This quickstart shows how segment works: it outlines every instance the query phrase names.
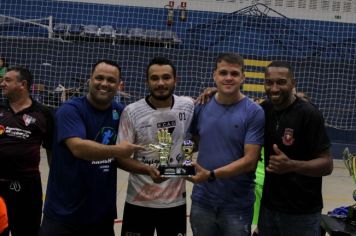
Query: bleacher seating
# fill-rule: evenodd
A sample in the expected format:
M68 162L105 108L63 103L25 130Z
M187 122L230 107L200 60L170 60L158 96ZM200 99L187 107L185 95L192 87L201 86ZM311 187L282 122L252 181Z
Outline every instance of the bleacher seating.
M161 30L138 28L116 28L110 25L106 25L100 26L92 24L87 25L75 24L58 23L53 27L54 36L59 38L73 40L81 40L88 41L94 40L100 42L109 42L113 44L117 43L128 42L138 43L153 44L155 45L169 47L173 45L181 43L181 39L177 36L176 32L168 30Z
M114 38L115 36L115 30L113 26L109 25L104 25L99 28L98 35L101 37L105 37Z
M125 28L115 28L115 38L116 42L120 42L128 39L127 29Z
M144 35L145 42L150 43L162 45L166 47L169 47L174 44L178 44L182 42L181 41L177 36L175 32L166 30L147 30L143 33Z
M129 28L127 34L128 32L128 37L130 40L137 41L144 41L146 38L146 30L142 28Z
M72 24L70 25L68 30L69 34L74 35L81 35L84 29L84 25L80 24Z
M166 31L161 31L161 36L160 36L162 41L165 42L181 43L181 39L179 39L176 33L172 31L170 31L164 30Z
M68 35L70 26L69 24L61 23L57 23L59 24L55 24L53 28L54 37L64 38Z
M88 25L85 25L83 28L83 36L94 37L99 36L99 26L97 25L92 24Z
M157 42L161 41L161 31L155 30L146 30L144 34L145 35L145 39L148 41Z
M99 28L98 34L100 41L109 42L113 44L113 46L116 42L116 35L115 33L116 31L114 27L110 25L104 25Z

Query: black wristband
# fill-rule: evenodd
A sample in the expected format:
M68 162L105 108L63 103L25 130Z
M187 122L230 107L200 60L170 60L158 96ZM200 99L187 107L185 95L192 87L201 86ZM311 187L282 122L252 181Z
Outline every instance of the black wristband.
M216 180L216 178L214 170L211 170L208 178L208 182L212 182Z

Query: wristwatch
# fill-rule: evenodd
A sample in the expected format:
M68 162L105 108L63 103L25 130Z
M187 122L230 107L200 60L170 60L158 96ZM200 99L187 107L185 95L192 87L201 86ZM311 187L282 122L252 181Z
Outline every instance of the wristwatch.
M214 170L211 170L208 178L208 182L212 182L216 180L216 176Z

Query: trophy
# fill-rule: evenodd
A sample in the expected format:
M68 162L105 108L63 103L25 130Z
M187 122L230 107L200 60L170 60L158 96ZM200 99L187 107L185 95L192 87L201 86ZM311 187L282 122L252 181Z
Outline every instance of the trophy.
M349 172L350 176L352 176L355 183L356 183L356 154L352 154L350 153L348 148L346 147L343 152L343 157L345 165ZM356 225L356 204L353 205L348 207L348 212L347 219L351 225ZM353 198L356 202L356 188L353 192Z
M167 129L159 129L157 134L158 140L158 144L148 144L149 148L153 150L158 151L159 155L159 164L158 169L162 177L189 177L195 175L195 168L191 165L193 152L194 144L191 140L184 140L182 146L183 158L183 162L178 164L169 164L170 153L172 145L172 138L170 134Z
M189 140L184 140L182 146L182 151L184 155L184 158L183 165L190 166L191 166L193 153L194 148L194 144L193 141L188 139Z

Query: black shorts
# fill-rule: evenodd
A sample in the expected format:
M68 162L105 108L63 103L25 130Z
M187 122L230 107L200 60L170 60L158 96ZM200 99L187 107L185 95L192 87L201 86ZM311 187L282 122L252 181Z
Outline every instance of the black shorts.
M114 236L114 219L105 219L98 223L92 224L72 224L53 220L49 218L44 215L40 231L39 236L76 236L80 235L91 236Z
M127 203L125 203L123 218L123 222L121 236L153 236L156 229L157 236L182 236L186 235L186 204L180 206L169 208L151 208L138 206Z
M37 236L40 226L42 214L42 188L41 179L39 175L31 178L19 180L0 180L0 194L4 199L7 207L8 219L9 226L7 231L1 234L1 236L10 234L7 232L10 231L12 235L25 236Z

